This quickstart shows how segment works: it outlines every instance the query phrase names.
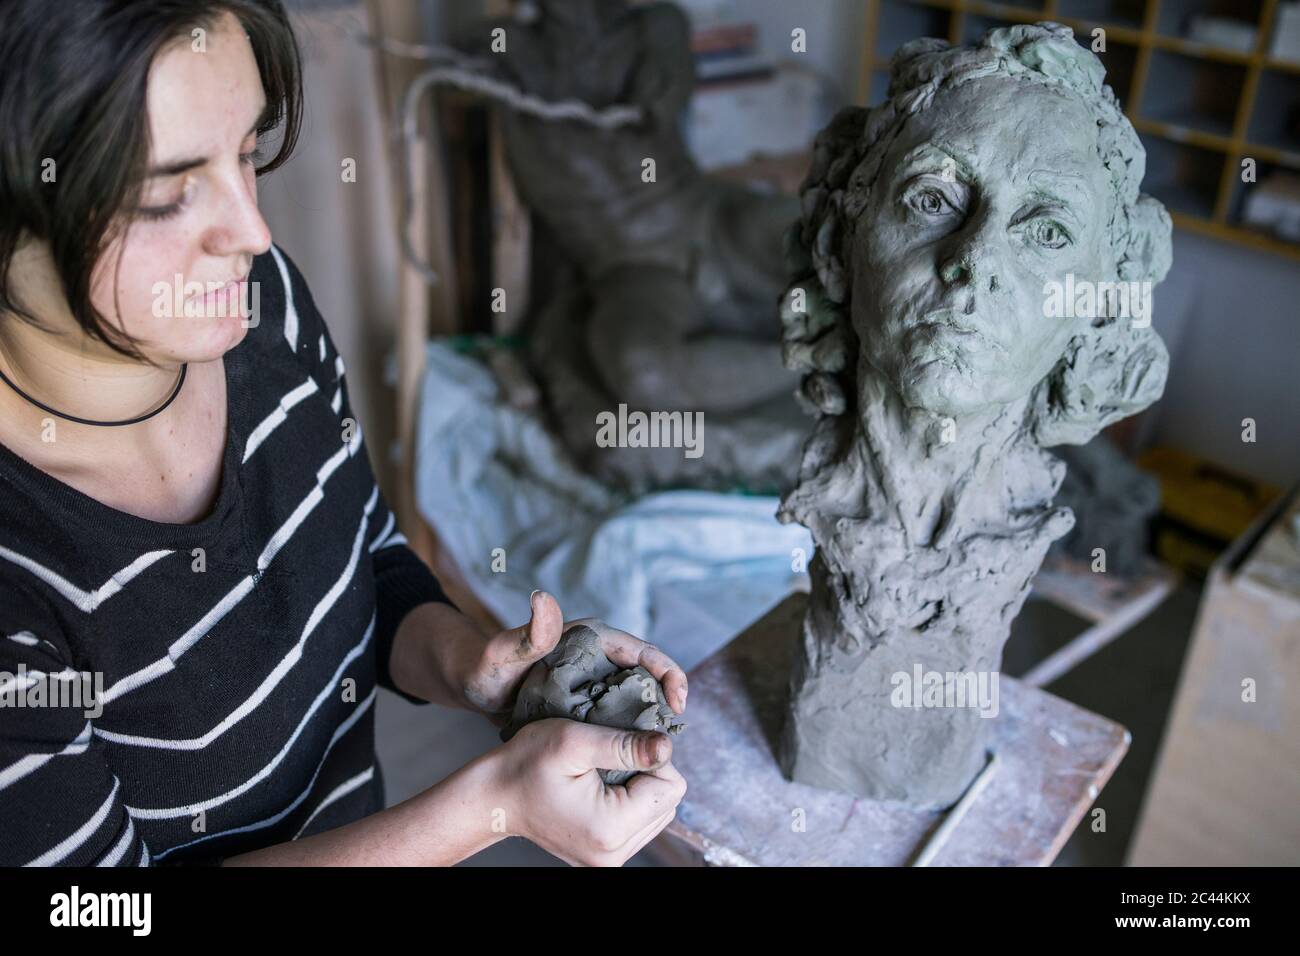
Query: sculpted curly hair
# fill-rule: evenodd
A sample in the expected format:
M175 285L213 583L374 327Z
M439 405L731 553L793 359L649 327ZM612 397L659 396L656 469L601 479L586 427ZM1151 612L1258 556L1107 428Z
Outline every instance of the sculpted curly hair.
M844 108L817 138L812 166L801 189L802 217L787 236L787 250L794 277L782 301L786 366L806 373L800 395L822 416L843 415L856 391L856 365L857 337L849 322L851 287L847 253L890 145L908 119L929 107L940 91L990 76L1016 77L1042 83L1079 98L1097 120L1099 161L1107 171L1114 197L1107 229L1119 281L1162 281L1171 263L1171 222L1162 204L1139 191L1145 168L1145 150L1104 78L1104 67L1093 53L1077 43L1069 27L1047 22L991 30L974 46L954 47L938 39L921 39L902 46L892 60L886 102L872 109ZM1164 344L1150 328L1137 328L1115 316L1103 316L1070 342L1056 366L1035 388L1029 420L1038 445L1083 444L1108 424L1145 408L1161 394L1168 363Z

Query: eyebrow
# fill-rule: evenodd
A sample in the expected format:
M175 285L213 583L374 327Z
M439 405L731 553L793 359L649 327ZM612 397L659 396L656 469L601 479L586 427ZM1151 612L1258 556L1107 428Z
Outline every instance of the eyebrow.
M971 164L965 159L959 150L944 143L934 142L926 142L912 149L902 157L902 164L905 168L925 159L928 154L938 153L954 162L958 172L963 178L970 179L974 178Z
M1062 190L1074 193L1074 200L1085 199L1084 178L1073 173L1036 171L1027 178L1034 194L1045 198L1072 210L1073 201L1060 194ZM1044 178L1052 180L1044 183Z
M163 178L177 175L202 166L209 160L205 157L177 160L149 168L147 178ZM269 103L263 107L257 118L249 129L244 138L254 133L262 126L268 115L269 109Z

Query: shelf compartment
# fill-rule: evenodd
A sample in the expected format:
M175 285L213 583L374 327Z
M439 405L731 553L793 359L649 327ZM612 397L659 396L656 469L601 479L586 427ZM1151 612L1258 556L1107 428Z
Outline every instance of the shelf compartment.
M1096 23L1102 26L1118 26L1133 29L1141 29L1146 5L1145 0L1058 0L1056 12L1059 16Z
M1293 190L1300 184L1300 167L1261 161L1247 150L1240 156L1234 156L1234 175L1231 188L1232 192L1228 207L1227 223L1231 227L1289 245L1300 251L1300 241L1285 234L1279 234L1267 226L1245 221L1247 203L1252 191L1265 186L1273 176L1277 176L1289 179ZM1241 182L1241 160L1246 157L1256 158L1256 181L1252 183Z
M1149 70L1139 103L1135 104L1135 114L1146 120L1226 138L1232 135L1233 125L1246 75L1244 66L1200 59L1164 50L1153 50Z
M939 7L900 0L881 0L879 21L874 52L876 60L887 62L902 44L923 37L948 38L951 13L947 10Z
M1172 213L1209 219L1213 213L1224 162L1229 158L1224 154L1187 143L1176 143L1153 135L1140 133L1141 140L1146 150L1146 173L1142 190L1160 200Z
M1266 69L1261 72L1251 114L1246 131L1246 139L1251 143L1286 152L1300 152L1300 76Z
M1161 37L1177 38L1208 49L1235 53L1249 56L1259 45L1258 27L1263 7L1263 0L1177 0L1173 3L1167 0L1159 5L1155 25L1155 32ZM1198 16L1210 16L1237 21L1256 30L1255 41L1251 49L1247 50L1213 44L1207 44L1192 40L1190 34L1192 19Z

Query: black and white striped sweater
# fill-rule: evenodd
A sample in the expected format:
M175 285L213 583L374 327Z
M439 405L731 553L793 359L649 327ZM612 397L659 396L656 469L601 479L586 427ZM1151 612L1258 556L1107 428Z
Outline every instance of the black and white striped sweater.
M403 616L418 603L448 600L430 571L407 547L379 491L348 402L343 365L301 275L275 248L255 259L250 280L261 285L258 322L226 357L230 429L218 502L210 515L192 526L153 522L112 509L50 477L0 444L0 865L84 865L199 864L341 826L383 808L383 787L373 748L376 684L395 690L387 669L394 633ZM81 676L104 692L96 703L67 692ZM38 706L37 683L68 706Z

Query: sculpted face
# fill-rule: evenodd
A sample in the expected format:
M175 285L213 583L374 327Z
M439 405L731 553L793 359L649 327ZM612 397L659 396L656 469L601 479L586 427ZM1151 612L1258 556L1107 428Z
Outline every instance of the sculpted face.
M909 118L887 152L855 231L851 251L853 323L869 362L893 384L907 406L955 416L1012 402L1028 394L1058 361L1071 337L1087 325L1088 318L1045 318L1045 285L1073 273L1077 281L1114 278L1115 266L1106 231L1113 201L1109 178L1099 159L1095 121L1077 98L1025 80L993 76L941 92L930 106Z

